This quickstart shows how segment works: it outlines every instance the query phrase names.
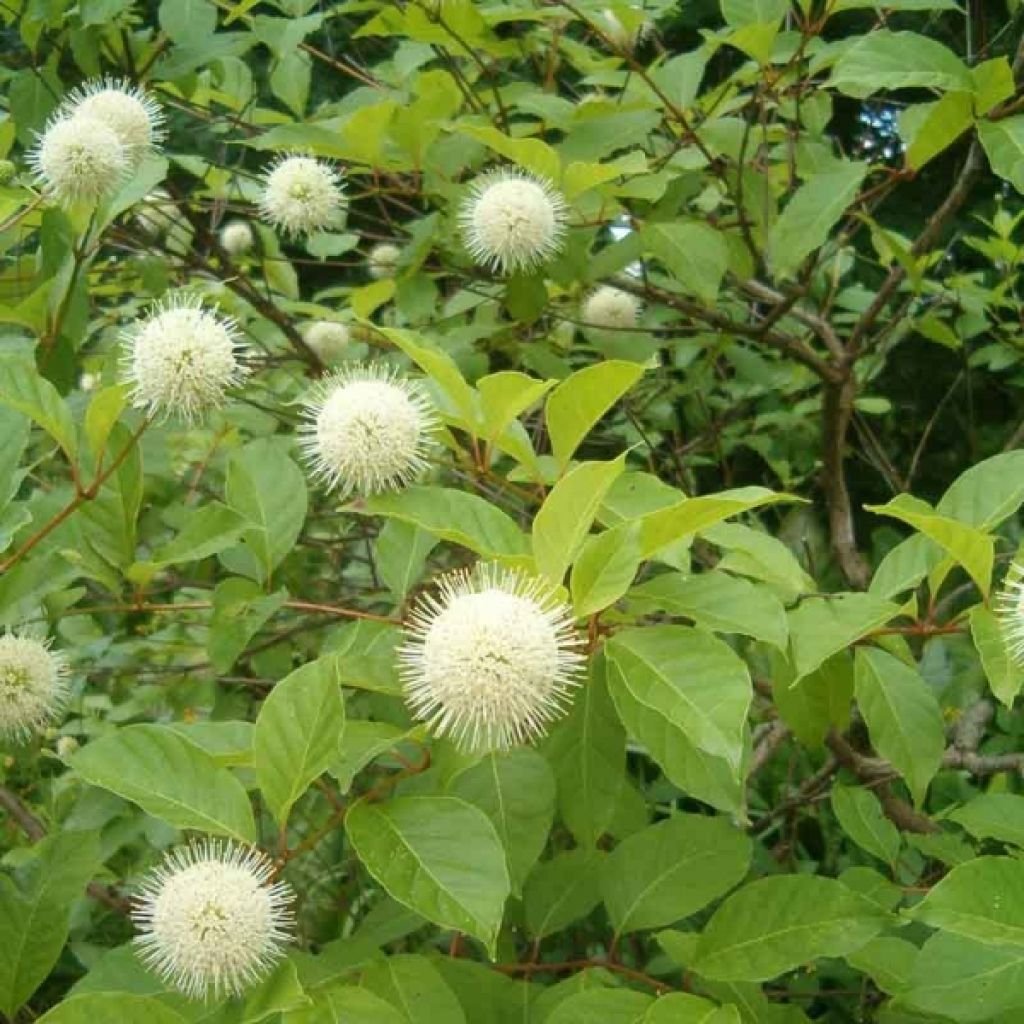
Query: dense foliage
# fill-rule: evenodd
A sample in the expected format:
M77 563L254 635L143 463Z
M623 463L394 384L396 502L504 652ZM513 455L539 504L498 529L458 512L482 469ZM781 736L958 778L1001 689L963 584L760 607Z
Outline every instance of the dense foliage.
M0 253L0 1018L88 1024L487 1024L1019 1021L1024 1014L1024 722L1014 708L1024 680L1024 568L1014 563L1024 499L1020 287L1024 125L1024 17L1018 0L506 0L6 0L0 4Z

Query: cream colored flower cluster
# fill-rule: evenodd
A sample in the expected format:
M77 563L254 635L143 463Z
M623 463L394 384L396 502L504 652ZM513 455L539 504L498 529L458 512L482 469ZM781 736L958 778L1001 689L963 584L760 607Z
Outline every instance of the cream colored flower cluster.
M142 88L123 80L103 79L88 82L68 95L37 140L29 158L42 191L57 203L68 206L80 203L95 203L115 192L163 137L163 115L158 105Z

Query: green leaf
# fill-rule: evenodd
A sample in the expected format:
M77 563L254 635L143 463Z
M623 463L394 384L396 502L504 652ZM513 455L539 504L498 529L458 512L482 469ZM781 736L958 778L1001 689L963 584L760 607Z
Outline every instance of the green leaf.
M779 21L789 10L788 0L721 0L722 15L728 24L733 27L738 27L749 24L764 24Z
M999 1020L1009 1024L1020 1014L996 1018L1001 1012L1018 1010L1024 1006L1024 951L1020 947L985 944L952 933L938 932L925 942L914 964L907 987L899 995L899 1003L924 1012L937 1014L941 1019L974 1024Z
M428 556L438 542L437 538L416 526L398 519L388 520L378 535L374 545L376 565L381 578L390 590L396 602L401 602L422 574Z
M916 804L921 805L929 783L940 766L945 747L945 731L941 710L935 697L919 673L895 657L879 649L862 647L857 649L855 661L855 689L857 701L870 733L872 744L879 754L889 760L905 780Z
M979 795L948 816L977 839L994 839L1024 848L1024 797L1013 793L992 792Z
M672 992L658 998L643 1018L643 1024L742 1024L742 1019L735 1005L718 1006L706 999L686 993Z
M559 481L549 493L534 519L532 531L533 550L538 572L559 584L585 542L597 512L611 486L624 469L625 454L610 462L585 462L578 465Z
M110 791L140 806L144 811L176 827L226 836L251 843L256 837L252 811L244 788L228 770L219 766L213 758L167 727L141 724L128 726L90 743L72 757L71 766L85 782Z
M796 500L791 495L778 493L759 486L750 486L687 499L651 512L640 520L641 547L645 557L651 557L671 543L701 532L729 518L765 505Z
M285 1014L281 1024L319 1024L324 1021L357 1021L361 1024L408 1024L408 1018L388 1002L366 989L352 984L340 983L321 989L314 993L314 1007L301 1009Z
M887 29L879 29L858 38L844 50L833 68L829 85L850 96L864 98L878 91L912 88L973 92L973 83L968 68L952 51L937 41L913 32L894 32Z
M781 541L761 531L737 523L720 523L702 530L703 538L723 549L724 553L716 568L721 570L763 581L774 589L785 603L790 603L803 595L816 592L815 582L803 569L789 548Z
M608 360L578 371L557 386L547 400L545 411L552 451L560 467L564 468L585 436L598 421L643 375L644 369L640 364L614 360Z
M101 857L97 832L57 832L41 840L32 851L32 857L23 869L24 881L19 888L8 877L0 874L0 1009L11 1019L49 975L67 940L71 911L100 865Z
M341 791L348 792L356 774L378 756L396 747L400 741L408 736L408 732L402 728L381 722L348 719L345 724L336 758L327 770L338 780Z
M813 671L834 654L849 647L862 637L883 625L898 614L899 606L871 595L856 593L849 593L806 600L788 614L792 661L796 671L796 681Z
M336 759L338 746L345 724L345 711L335 659L328 656L303 666L276 684L262 706L256 721L253 742L253 763L260 788L272 813L281 825L285 824L292 806L306 790Z
M853 659L846 650L828 659L819 668L794 683L794 671L789 664L778 658L773 665L772 680L772 693L778 712L800 742L809 747L820 749L826 736L833 727L842 733L849 723L854 691Z
M993 172L1011 183L1020 192L1024 192L1024 114L993 121L981 120L978 124L978 135L987 155Z
M552 730L544 751L555 767L560 817L581 845L593 846L609 828L625 783L626 737L609 695L606 680L606 663L602 656L591 659L589 678L577 693L569 717Z
M227 673L252 639L276 611L281 608L286 598L284 590L270 596L265 594L250 580L231 577L218 582L213 595L213 608L207 639L207 650L212 664L218 672Z
M598 988L575 993L560 1003L546 1018L545 1024L594 1024L597 1020L603 1024L642 1024L646 1019L647 1012L654 1004L653 996L627 989Z
M805 257L825 244L832 229L856 197L869 167L866 162L844 161L806 180L790 199L772 228L769 240L770 261L777 276L782 277L790 275L799 268Z
M988 944L1024 947L1024 862L1015 857L982 856L955 867L907 914L917 920L936 928Z
M906 523L933 541L964 567L984 595L989 592L994 556L994 538L960 522L937 513L925 502L906 494L901 494L883 506L873 505L864 506L870 511L894 518Z
M551 860L538 864L527 879L523 891L523 903L526 927L530 935L538 940L557 932L588 915L601 901L601 894L598 884L600 868L607 855L602 850L578 848L555 855Z
M292 549L301 531L307 513L307 489L304 474L273 438L257 440L232 453L228 463L225 492L228 505L252 525L241 534L241 547L223 552L220 560L232 571L269 585L274 570Z
M579 618L584 618L608 607L626 593L634 579L642 559L639 538L639 528L636 523L628 522L587 538L574 563L570 580L574 613Z
M831 794L832 809L844 831L857 845L870 854L890 864L894 864L900 849L900 836L896 827L885 817L878 799L867 789L855 786L834 785Z
M402 1011L403 1019L411 1024L466 1024L466 1018L456 997L434 965L424 955L392 954L369 965L362 972L361 985ZM357 1018L349 1018L355 1023Z
M617 936L636 930L661 927L696 913L737 885L747 873L752 853L752 844L748 837L724 818L687 814L676 814L627 838L614 849L603 865L601 875L602 896Z
M218 502L212 502L190 513L182 530L169 542L153 554L152 563L161 566L201 560L235 543L248 525L246 520L232 509Z
M742 981L764 981L818 958L843 956L861 947L885 927L890 917L868 900L830 878L805 875L784 875L757 879L728 897L713 915L698 940L696 961L691 965L696 972L710 979Z
M556 792L555 780L548 762L532 748L522 747L505 752L489 752L477 763L453 776L447 785L447 792L477 807L485 813L494 827L505 849L513 895L519 896L525 879L545 847L554 816Z
M944 151L974 124L974 101L971 95L960 92L950 92L934 103L922 104L909 108L900 119L900 133L908 143L906 151L906 165L916 171Z
M94 394L85 413L84 428L95 463L95 470L99 469L102 457L105 454L110 433L127 403L127 388L122 383L101 389Z
M1006 639L997 617L983 605L976 605L969 611L969 620L972 639L977 650L992 693L1008 708L1012 708L1015 699L1024 684L1024 671L1014 660L1009 651Z
M0 402L28 416L55 440L70 461L74 462L77 455L77 438L73 419L70 411L53 385L39 374L33 363L7 357L0 364Z
M746 665L725 643L701 631L682 626L660 625L617 632L606 644L606 655L614 670L608 684L627 728L642 741L652 726L666 734L678 730L698 749L727 761L737 778L744 749L746 718L752 698L752 686Z
M475 139L502 156L510 160L519 168L530 171L557 185L560 181L562 170L561 161L557 153L542 140L530 138L513 138L488 125L480 125L458 124L456 129L459 133Z
M361 861L392 897L443 928L460 930L481 940L493 958L505 901L511 888L501 841L484 812L454 797L414 796L396 798L381 804L368 803L365 799L353 804L345 818L346 832Z
M681 223L651 223L642 230L641 236L645 246L674 277L685 292L692 294L709 306L716 300L721 283L729 263L728 247L723 236L713 228L701 222Z
M412 486L400 491L368 497L355 511L398 519L416 526L441 539L453 542L476 552L486 558L512 557L526 555L529 549L527 538L509 516L482 498L467 492L431 486Z
M998 525L1017 510L1024 501L1024 449L993 456L967 469L952 483L936 506L936 511L986 531Z
M719 632L743 634L785 649L788 639L788 625L783 604L768 590L719 571L713 570L690 576L673 572L663 574L629 591L628 598L630 607L643 614L659 611L692 619L698 626Z
M501 371L481 378L475 383L480 395L483 418L483 439L491 443L498 439L512 421L523 412L538 402L559 382L555 379L539 380L521 373L512 371Z
M162 0L159 10L159 22L162 29L174 43L181 45L200 44L203 39L213 35L217 21L217 11L211 0Z
M115 1021L119 1024L188 1024L187 1019L159 1002L150 995L135 995L119 993L90 993L76 996L61 1003L38 1019L38 1024L96 1024L107 1021Z

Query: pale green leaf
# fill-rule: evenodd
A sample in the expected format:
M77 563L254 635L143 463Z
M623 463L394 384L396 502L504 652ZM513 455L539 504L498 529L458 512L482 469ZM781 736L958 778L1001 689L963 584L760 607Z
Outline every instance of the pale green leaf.
M74 461L77 453L77 439L72 414L51 382L40 375L33 364L27 361L6 357L0 363L0 402L28 416L57 442L69 460Z
M992 692L1007 708L1011 708L1024 683L1024 669L1016 663L1010 652L1003 630L996 615L983 605L976 605L969 611L969 620L972 639L977 650Z
M845 49L833 68L829 84L847 95L863 98L882 90L914 88L969 92L973 91L973 84L968 67L948 48L935 40L913 32L895 32L884 28L859 37Z
M837 652L847 648L867 634L883 625L898 614L899 606L868 594L848 593L832 596L805 600L795 609L788 613L792 661L796 671L796 681L817 668Z
M869 901L831 878L806 875L784 875L757 879L729 896L713 915L698 940L696 961L691 966L696 972L711 979L762 982L820 957L842 956L855 951L884 929L890 917Z
M391 799L385 803L355 802L344 819L347 835L361 861L392 897L442 927L462 931L481 940L493 956L510 883L503 848L493 826L481 810L454 797L414 796Z
M362 972L361 985L400 1010L404 1021L410 1024L466 1024L466 1018L458 1000L434 965L423 955L393 954L369 964ZM355 1024L357 1019L349 1018Z
M855 687L857 702L868 726L873 746L879 754L889 760L905 780L917 805L922 802L929 783L940 766L945 747L945 731L941 710L935 697L919 673L892 655L875 648L861 647L856 650L855 671Z
M243 787L227 769L220 767L212 757L168 727L141 724L128 726L88 744L72 757L71 766L85 782L108 790L139 805L144 811L176 827L227 836L246 842L255 841L255 826L249 800Z
M276 684L261 707L256 722L253 740L253 763L260 788L271 811L280 824L284 824L293 805L306 790L336 759L338 746L345 724L345 712L335 657L325 657L301 667Z
M602 865L601 876L602 896L616 935L663 926L697 912L738 884L748 871L753 846L747 836L724 818L689 814L677 814L628 837L616 847Z
M1012 183L1019 192L1024 192L1024 115L1018 115L994 121L981 120L978 124L978 135L987 155L994 173Z
M723 235L705 223L695 222L687 223L651 223L642 230L641 236L645 246L673 276L684 291L695 296L706 304L712 304L716 298L729 262L728 247Z
M539 940L562 929L587 915L602 901L599 883L601 865L607 856L602 850L578 848L557 854L551 860L538 864L527 879L523 891L523 903L526 926L530 935Z
M837 785L832 786L831 797L832 809L844 831L857 845L870 854L890 864L894 864L900 849L900 836L898 830L885 816L878 800L870 790L857 786Z
M950 815L950 819L963 827L974 837L980 839L994 839L1024 848L1024 796L1005 792L990 792L976 796Z

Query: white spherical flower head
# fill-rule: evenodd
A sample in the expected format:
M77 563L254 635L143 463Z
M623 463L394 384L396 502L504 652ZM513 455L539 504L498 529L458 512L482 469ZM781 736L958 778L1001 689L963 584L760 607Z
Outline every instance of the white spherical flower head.
M63 655L50 649L48 642L29 635L6 633L0 635L0 737L9 740L22 740L41 731L60 716L67 698L67 665Z
M339 174L326 162L303 156L289 156L277 163L266 177L260 200L260 207L264 218L287 235L309 234L336 226L341 218L343 191Z
M161 188L156 188L147 194L136 207L133 214L134 224L145 232L159 238L169 233L177 223L177 206L168 192Z
M535 740L567 710L583 659L570 608L554 596L549 585L538 579L492 565L481 565L473 571L457 571L442 578L436 596L426 596L412 612L399 658L407 703L416 716L426 721L436 735L449 737L460 747L471 750L503 749Z
M1015 664L1024 668L1024 563L1015 563L1011 565L1004 582L1002 589L995 599L994 608L1008 653Z
M401 377L393 369L372 364L347 367L322 380L305 403L308 419L301 429L301 444L315 478L323 480L329 490L339 490L344 497L350 494L368 495L400 489L418 476L425 469L437 418L433 407L421 384Z
M219 235L219 240L222 247L229 255L235 258L243 256L251 250L255 243L255 237L251 226L244 221L236 220L223 225Z
M95 119L77 116L53 119L38 139L29 158L42 191L60 204L95 203L115 190L123 181L129 169L128 152L111 127Z
M384 279L393 277L396 271L398 261L401 255L401 249L396 245L389 243L379 243L370 250L367 260L368 268L371 277L376 280Z
M484 176L473 184L460 212L459 219L466 247L477 263L505 273L530 270L543 264L561 249L566 223L566 205L560 193L545 179L518 172L500 171Z
M307 343L325 363L335 362L342 358L350 342L350 330L345 324L326 320L314 321L307 326L304 332L304 338Z
M632 328L636 326L641 310L641 303L639 299L627 292L606 284L594 290L586 299L582 308L582 318L586 325L610 330Z
M172 850L161 865L146 878L135 900L131 916L140 933L134 940L143 962L169 984L193 999L238 995L262 979L283 956L283 946L292 939L293 919L289 906L295 897L287 883L273 881L274 865L261 851L233 843L210 840Z
M83 117L98 120L110 127L128 152L130 164L137 166L146 153L162 140L164 116L160 107L143 89L126 80L105 79L87 82L69 95L61 109L64 116Z
M148 317L139 321L124 333L125 352L122 367L123 376L132 386L131 396L135 406L147 408L154 415L174 414L188 421L195 421L205 412L222 404L227 390L241 381L245 373L240 361L235 322L203 309L199 297L179 294L157 306Z

